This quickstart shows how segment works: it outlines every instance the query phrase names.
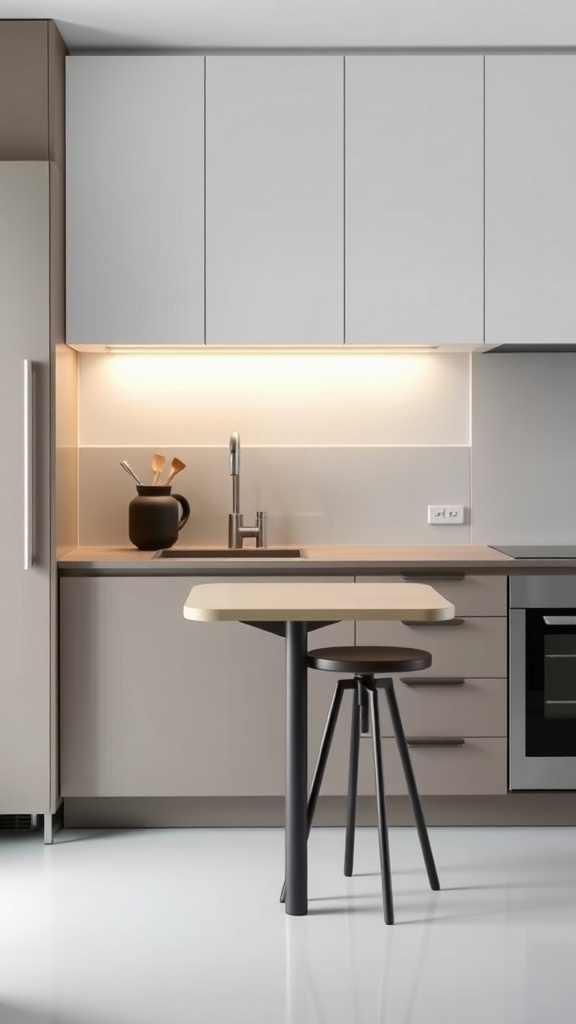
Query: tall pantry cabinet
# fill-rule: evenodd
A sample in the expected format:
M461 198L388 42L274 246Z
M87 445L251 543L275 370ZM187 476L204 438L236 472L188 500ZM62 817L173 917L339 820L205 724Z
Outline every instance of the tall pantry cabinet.
M0 643L3 655L0 676L0 814L4 825L21 816L44 815L45 839L51 839L52 817L58 806L56 706L56 550L59 530L55 494L74 459L57 457L56 391L65 378L72 379L70 361L75 355L64 350L63 230L64 190L64 45L52 21L8 22L0 22L0 342L3 360L0 378L0 431L3 441L3 489L0 504L0 535L2 539L0 598ZM60 541L73 543L74 526L60 524ZM69 442L58 425L59 441L64 451Z

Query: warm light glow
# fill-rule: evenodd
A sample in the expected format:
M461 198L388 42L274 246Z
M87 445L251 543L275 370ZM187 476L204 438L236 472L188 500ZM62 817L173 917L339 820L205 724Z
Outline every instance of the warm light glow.
M115 354L113 358L103 358L101 354L81 354L79 360L80 411L80 436L82 445L114 444L151 445L194 445L205 446L226 444L230 430L240 430L244 445L279 446L384 446L468 443L470 356L374 350L367 352L349 351L345 354L323 351L240 349L203 352L201 357L181 352L169 354Z
M201 358L192 358L187 354L154 355L118 354L105 367L105 376L121 383L128 388L137 387L142 396L142 389L149 388L152 393L160 387L178 392L184 390L216 387L220 390L245 388L253 393L300 393L340 391L364 389L373 390L379 381L414 384L420 379L429 379L432 357L417 353L387 354L349 353L344 359L327 352L266 352L242 349L205 355Z

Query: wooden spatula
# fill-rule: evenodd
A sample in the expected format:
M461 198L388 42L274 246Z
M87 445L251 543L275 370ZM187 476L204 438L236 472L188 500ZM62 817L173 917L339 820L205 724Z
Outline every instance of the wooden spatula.
M176 474L180 472L186 468L186 464L181 461L176 457L172 459L169 473L164 485L165 486L169 485Z
M160 474L164 468L166 460L164 456L155 453L152 457L152 469L154 474L152 484L157 486Z

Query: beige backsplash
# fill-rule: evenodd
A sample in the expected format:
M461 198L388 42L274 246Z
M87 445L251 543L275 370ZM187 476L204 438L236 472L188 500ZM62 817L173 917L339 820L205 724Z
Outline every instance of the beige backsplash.
M464 544L471 542L469 524L449 528L426 525L427 504L468 504L470 448L466 447L255 447L243 444L241 458L241 506L247 525L253 521L257 508L269 512L269 544L351 543ZM122 447L80 448L80 544L128 544L127 525L128 503L135 494L135 487L118 463L125 457L144 482L151 482L150 462L154 449ZM169 459L176 455L188 466L175 480L174 489L189 499L192 511L189 523L182 531L181 543L227 544L227 514L231 511L232 489L228 468L228 447L184 447L159 450Z
M468 543L470 534L469 524L451 528L427 526L427 504L470 504L470 355L412 355L249 352L220 353L216 351L187 356L81 355L79 360L80 540L82 544L127 544L127 508L135 487L117 463L125 457L144 481L151 482L150 460L154 451L181 458L188 466L175 485L191 502L192 515L180 538L185 543L225 544L232 492L227 448L231 430L241 432L241 509L249 525L259 508L269 513L269 544L353 543Z

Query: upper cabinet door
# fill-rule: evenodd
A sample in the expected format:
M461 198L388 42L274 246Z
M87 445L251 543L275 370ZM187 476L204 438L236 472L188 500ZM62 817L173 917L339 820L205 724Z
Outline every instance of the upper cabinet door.
M486 58L486 342L492 344L573 344L576 340L576 310L575 295L576 261L576 59L575 55L494 55Z
M209 344L336 344L343 340L343 58L330 56L215 56L206 58L206 337Z
M346 343L364 344L481 344L483 340L483 58L479 56L400 56L346 57Z
M188 344L204 342L204 61L203 57L85 56L67 58L67 341L72 344Z

